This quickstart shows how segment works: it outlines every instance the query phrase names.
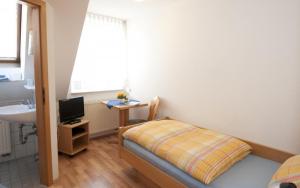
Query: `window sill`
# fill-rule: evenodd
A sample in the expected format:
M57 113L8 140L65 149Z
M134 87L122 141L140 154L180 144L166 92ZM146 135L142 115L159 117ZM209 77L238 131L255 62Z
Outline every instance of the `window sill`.
M18 58L0 58L0 63L12 63L19 64L20 63L20 59Z
M99 101L111 99L116 98L116 93L123 90L124 89L119 89L121 90L112 90L100 91L88 92L70 93L68 94L68 98L70 98L82 96L84 97L84 103L86 104L90 104L99 103Z
M82 91L70 92L71 95L87 94L104 93L107 93L116 92L124 90L125 89L114 89L110 90L106 90L94 91Z
M0 67L3 68L20 68L21 67L21 63L18 61L14 61L0 60Z

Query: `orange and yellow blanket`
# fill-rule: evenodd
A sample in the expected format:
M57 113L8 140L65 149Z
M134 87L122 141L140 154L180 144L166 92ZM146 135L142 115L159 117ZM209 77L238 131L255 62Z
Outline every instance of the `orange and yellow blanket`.
M128 130L123 134L124 138L128 139L138 144L147 149L161 158L166 160L205 184L208 184L221 174L230 168L235 163L243 158L250 153L251 147L247 144L233 137L215 132L210 130L204 129L188 124L173 120L162 120L160 121L152 121Z

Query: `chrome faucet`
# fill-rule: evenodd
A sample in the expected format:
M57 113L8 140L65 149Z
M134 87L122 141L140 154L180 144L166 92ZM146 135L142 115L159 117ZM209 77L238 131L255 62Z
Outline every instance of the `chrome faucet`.
M27 105L29 109L34 109L35 107L35 101L33 96L32 98L30 98L26 99L25 104L26 105Z

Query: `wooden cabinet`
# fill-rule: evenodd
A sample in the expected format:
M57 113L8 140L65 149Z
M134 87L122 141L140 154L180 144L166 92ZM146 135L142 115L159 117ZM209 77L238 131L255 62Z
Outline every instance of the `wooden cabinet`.
M86 149L87 149L89 141L89 121L87 120L82 120L81 122L73 124L63 124L59 125L58 132L58 148L59 152L67 154L72 156Z

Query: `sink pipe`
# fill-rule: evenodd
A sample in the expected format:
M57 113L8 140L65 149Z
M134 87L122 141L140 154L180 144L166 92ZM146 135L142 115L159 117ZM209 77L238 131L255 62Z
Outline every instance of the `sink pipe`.
M19 140L21 144L26 144L28 140L29 137L35 135L37 135L37 131L36 126L35 124L32 124L32 129L34 130L28 133L24 136L23 129L26 126L31 126L28 124L22 124L24 123L20 124L19 129Z

